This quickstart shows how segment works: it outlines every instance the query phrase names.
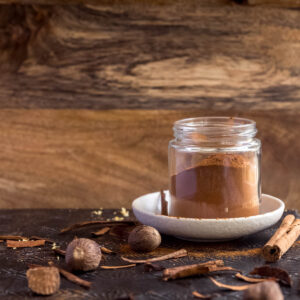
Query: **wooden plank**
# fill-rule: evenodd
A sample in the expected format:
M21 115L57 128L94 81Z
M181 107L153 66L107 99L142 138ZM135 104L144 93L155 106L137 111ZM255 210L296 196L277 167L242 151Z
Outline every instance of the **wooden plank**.
M52 249L52 244L46 243L44 247L16 249L7 249L5 243L0 243L1 254L0 259L1 268L0 277L0 297L4 299L76 299L80 300L91 299L105 300L110 299L128 299L133 298L145 300L160 299L170 300L179 299L193 299L192 292L196 290L204 294L220 294L222 299L243 299L243 293L235 291L229 291L216 288L206 276L195 276L172 282L162 282L160 272L150 273L144 271L144 266L137 266L132 268L115 270L104 270L100 268L87 273L81 272L75 274L81 278L93 283L91 289L85 289L74 284L62 277L59 291L52 296L46 297L38 296L29 291L25 273L29 264L47 265L49 261L62 268L66 268L64 258L57 259L57 255ZM100 263L101 266L114 266L127 264L120 258L121 255L137 259L161 256L183 248L188 251L188 256L156 263L166 268L183 265L201 263L211 260L224 260L224 264L240 270L244 274L248 274L256 267L262 266L265 262L260 254L261 248L272 235L278 227L278 224L256 234L236 240L224 242L204 243L189 242L163 235L161 246L150 253L138 253L130 250L126 238L129 228L122 230L123 235L114 236L107 235L94 239L101 245L116 251L117 255L104 255ZM92 238L91 233L95 228L87 228L65 234L59 234L60 229L68 225L85 220L91 219L92 210L1 210L0 221L1 230L10 233L18 233L26 236L35 235L49 238L55 241L57 246L66 249L67 245L75 236L88 238ZM298 260L300 253L300 246L297 242L282 258L279 263L279 267L286 270L290 275L294 283L292 288L281 286L285 299L297 299L297 284L300 278ZM241 285L241 281L234 278L234 273L219 273L219 281L234 285ZM112 210L103 210L104 218L112 218L114 215ZM289 211L299 218L299 214Z
M211 111L126 110L98 111L79 110L0 110L0 208L69 208L130 207L132 200L141 195L168 187L167 153L168 143L172 138L172 125L175 120L186 117L212 115ZM255 119L259 130L259 135L263 143L263 192L283 198L289 208L299 208L300 187L298 183L300 171L299 113L287 114L280 112L227 112L226 115L244 116ZM215 115L220 115L224 112L219 112Z
M164 2L161 6L135 2L123 4L118 1L113 5L54 5L50 6L36 5L0 5L0 108L85 108L102 109L127 108L192 109L196 107L200 109L277 110L300 109L300 60L300 10L230 5L202 5L200 1L186 1Z

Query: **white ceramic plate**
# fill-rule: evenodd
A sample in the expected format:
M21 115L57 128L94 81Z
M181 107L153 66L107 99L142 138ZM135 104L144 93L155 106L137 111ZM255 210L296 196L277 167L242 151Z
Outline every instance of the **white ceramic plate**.
M221 241L233 239L256 233L273 225L280 219L283 213L285 205L281 200L272 196L264 194L262 196L259 215L249 217L218 219L179 218L160 215L160 192L147 194L140 197L133 201L132 205L133 211L137 219L143 224L153 226L160 232L169 235L175 236L182 239L197 241ZM165 190L166 195L167 202L170 198L169 192Z

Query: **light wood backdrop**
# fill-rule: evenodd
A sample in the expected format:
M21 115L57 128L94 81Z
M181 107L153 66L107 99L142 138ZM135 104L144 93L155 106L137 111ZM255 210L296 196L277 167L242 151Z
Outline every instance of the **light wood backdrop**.
M18 1L0 0L0 88L0 208L75 207L128 207L135 197L167 187L167 145L172 136L172 123L178 119L191 116L224 115L249 117L256 120L263 146L263 192L283 198L289 208L300 208L300 158L300 5L299 1L169 1L165 0L121 1L87 1L84 5L77 1Z

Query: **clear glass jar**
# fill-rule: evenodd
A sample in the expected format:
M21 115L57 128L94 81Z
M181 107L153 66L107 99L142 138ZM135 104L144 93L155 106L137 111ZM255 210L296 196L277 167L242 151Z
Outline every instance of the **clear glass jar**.
M174 123L174 133L175 139L169 142L169 188L171 199L169 207L169 215L179 217L206 218L224 218L245 217L258 214L261 194L260 164L261 152L261 141L255 138L257 131L255 121L241 118L219 117L201 117L180 120Z

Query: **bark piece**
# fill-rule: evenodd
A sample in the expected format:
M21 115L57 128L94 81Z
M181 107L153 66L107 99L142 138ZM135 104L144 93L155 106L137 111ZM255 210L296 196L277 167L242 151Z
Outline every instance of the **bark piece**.
M129 264L129 265L113 266L100 266L101 269L118 269L129 268L134 267L137 265L135 264Z
M242 285L238 285L240 286L226 284L222 283L211 277L209 277L209 278L216 286L227 289L234 291L242 291L247 289L251 287L252 286L253 286L252 284Z
M242 273L237 273L236 272L235 277L242 280L246 282L253 283L258 283L266 281L276 281L277 279L273 277L263 278L256 278L250 277L240 274Z
M275 233L271 238L264 246L262 252L263 256L267 262L274 262L279 260L288 250L294 243L298 238L300 234L300 219L295 219L295 215L287 215L283 220L280 226Z
M34 247L40 246L44 246L46 241L44 240L26 241L19 241L7 240L7 247L14 248Z
M101 236L107 233L110 229L110 227L105 227L101 228L101 229L97 231L92 233L94 236Z

